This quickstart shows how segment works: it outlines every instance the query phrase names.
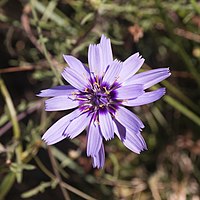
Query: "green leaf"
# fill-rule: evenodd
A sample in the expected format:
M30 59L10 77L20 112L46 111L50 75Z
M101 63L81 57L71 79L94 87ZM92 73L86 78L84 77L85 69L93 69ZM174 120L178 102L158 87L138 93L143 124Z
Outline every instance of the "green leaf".
M10 190L13 184L14 184L15 178L15 174L13 172L9 172L5 177L1 183L0 186L0 200L3 200L6 195Z
M34 188L31 189L23 193L22 193L21 197L23 198L27 198L37 195L39 193L40 193L44 192L46 188L51 187L52 187L52 184L55 188L55 184L54 184L51 182L41 182L39 185Z
M83 25L87 23L87 22L92 20L94 17L94 13L88 13L81 21L81 25Z
M23 175L23 170L31 170L35 169L35 166L30 164L24 164L12 163L10 167L10 169L15 175L18 183L21 183Z
M38 1L34 1L34 4L33 4L36 9L41 13L43 14L45 12L47 16L48 13L48 18L49 18L60 26L64 26L63 27L68 25L68 20L67 20L64 18L60 16L54 12L48 12L50 11L45 8L47 8L46 5L45 5Z
M164 98L165 101L179 111L184 115L194 122L198 125L200 126L200 117L198 116L182 104L178 101L171 97L167 95Z
M83 169L75 163L72 159L56 148L54 147L50 148L52 149L52 153L60 162L61 160L61 166L63 167L67 167L75 171L79 174L83 174Z
M35 168L35 166L30 164L22 164L12 163L10 167L11 171L16 172L20 170L34 170Z

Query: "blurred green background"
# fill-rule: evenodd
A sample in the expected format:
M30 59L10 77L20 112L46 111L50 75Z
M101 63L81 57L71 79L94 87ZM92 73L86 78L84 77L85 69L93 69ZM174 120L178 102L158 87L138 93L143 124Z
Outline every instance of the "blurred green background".
M41 0L0 0L0 181L0 199L14 200L25 199L29 200L74 199L114 199L159 200L163 199L174 200L200 200L200 93L200 1L194 0L151 0L147 1L127 0ZM117 138L105 143L106 149L106 164L103 170L92 169L90 158L86 158L85 147L85 132L72 141L67 139L53 146L47 147L41 140L41 136L48 127L68 112L44 112L44 100L35 96L40 90L60 84L61 78L60 73L66 65L63 60L62 54L71 54L79 58L82 62L87 63L87 51L89 43L97 43L102 33L111 38L114 56L123 61L132 54L138 52L146 59L142 70L163 67L170 67L172 75L160 84L167 88L167 94L160 101L132 109L143 121L146 127L143 132L149 150L137 155L125 148Z

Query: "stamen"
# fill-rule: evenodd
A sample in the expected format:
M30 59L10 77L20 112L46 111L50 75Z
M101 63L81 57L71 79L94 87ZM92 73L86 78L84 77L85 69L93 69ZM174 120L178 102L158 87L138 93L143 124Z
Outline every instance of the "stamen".
M98 89L100 86L98 82L94 82L94 85L97 85Z
M79 92L72 92L73 97L74 96L79 94Z
M100 123L98 119L96 118L95 122L99 125L100 125Z
M89 89L88 88L85 88L84 92L87 92L85 93L89 92Z
M90 109L91 108L87 108L82 111L84 113L89 111Z
M88 100L88 98L83 98L80 97L76 98L76 100Z
M99 87L100 87L98 76L96 76L96 81Z
M103 87L107 95L108 94L109 96L110 93L107 89L106 87Z

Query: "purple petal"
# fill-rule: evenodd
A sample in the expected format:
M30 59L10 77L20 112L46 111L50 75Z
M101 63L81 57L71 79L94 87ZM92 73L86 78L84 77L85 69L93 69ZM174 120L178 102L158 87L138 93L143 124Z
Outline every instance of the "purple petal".
M140 133L136 134L133 133L128 130L120 128L123 126L118 122L116 120L114 126L115 132L118 137L127 148L134 152L138 154L141 154L139 153L147 148L146 144L143 138ZM125 134L125 138L124 136Z
M112 61L103 78L103 81L109 83L109 85L111 85L118 79L120 71L121 71L122 67L122 63L120 61L116 60Z
M81 91L85 91L84 90L87 86L88 85L88 81L87 77L83 77L85 76L78 73L78 72L68 67L66 67L62 73L63 78L69 83L76 88Z
M170 76L172 74L169 72L169 68L162 68L160 69L155 69L147 71L140 73L137 74L132 77L128 80L126 81L125 85L134 84L142 84L144 85L144 89L146 89L160 82Z
M140 133L135 135L131 135L131 132L129 131L127 131L127 137L126 139L122 141L125 146L132 151L138 154L140 154L141 151L146 150L147 150L146 144L145 142L145 146L141 146L141 144L139 136L141 136L141 134Z
M115 116L117 121L118 121L128 130L136 134L140 133L141 128L144 128L144 125L140 119L133 113L127 109L121 106L120 106L116 112Z
M146 92L140 96L138 98L134 99L127 100L122 102L123 105L128 106L139 106L154 102L155 101L156 101L162 97L165 93L166 92L165 88L162 88L158 89L154 91L150 92Z
M102 35L101 37L100 44L102 51L103 55L102 56L102 69L103 67L102 71L105 72L107 66L111 64L113 60L113 56L112 51L110 39L106 38L105 35Z
M89 126L87 137L87 156L93 156L97 155L100 149L102 142L102 135L100 130L100 126L96 123L93 121L92 121Z
M81 114L72 120L71 121L67 128L64 132L64 136L65 135L68 137L72 139L79 135L89 124L91 117L90 115L89 117L87 112L83 113L79 113Z
M63 56L65 60L69 66L71 68L76 71L80 74L84 76L82 77L89 77L89 74L85 68L85 67L81 61L80 61L76 58L70 55L63 55Z
M42 138L47 144L47 145L51 145L56 143L62 140L68 136L64 135L63 134L66 128L73 119L77 117L80 113L79 109L76 109L71 113L65 116L60 119L49 128L45 133Z
M72 86L70 85L60 85L62 86L58 86L48 89L43 90L36 96L43 97L47 97L60 96L67 95L65 96L72 95L73 93L77 93L79 91Z
M94 156L92 156L92 162L94 169L96 166L99 170L99 168L103 168L105 161L105 155L103 143L102 142L101 147L98 153L99 154L97 154Z
M114 138L114 132L113 121L111 116L109 112L107 111L103 112L100 112L99 115L99 121L102 134L105 139L105 140L109 140L113 138Z
M128 58L123 62L123 67L119 75L119 77L118 81L121 83L123 82L132 76L140 69L144 62L144 59L139 56L139 53L136 53L134 54Z
M121 123L116 120L112 120L114 121L114 131L121 141L123 141L126 137L126 129Z
M97 45L91 45L89 46L88 55L88 62L90 70L90 72L91 72L100 77L101 75L102 77L103 71L103 57L102 50L99 44Z
M114 91L118 92L117 93L117 97L115 98L120 99L132 99L138 97L144 93L143 86L144 85L138 84L134 84L132 85L122 86Z
M79 101L78 101L71 99L75 97L65 96L57 96L52 98L51 98L45 101L45 110L48 111L58 111L70 109L77 107L79 105Z
M126 142L124 143L131 142L135 147L133 148L137 148L139 152L144 149L145 149L146 145L143 139L142 141L140 137L141 134L139 133L137 134L133 133L127 129L120 123L116 120L115 119L114 128L115 132L118 137L123 143Z
M147 147L145 142L141 134L139 133L140 134L135 134L129 131L128 130L126 134L126 138L123 142L125 146L136 153L138 152L134 151L134 150L138 149L139 152L137 153L139 153L144 150L147 150Z

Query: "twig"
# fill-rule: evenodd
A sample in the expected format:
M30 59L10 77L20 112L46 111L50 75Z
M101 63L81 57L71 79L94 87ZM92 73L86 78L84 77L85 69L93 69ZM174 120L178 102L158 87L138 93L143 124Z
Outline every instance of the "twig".
M200 43L200 35L198 34L193 33L189 31L183 30L185 29L175 28L174 31L176 35L177 33L177 35L185 38L189 40L196 41L194 42Z
M54 174L50 173L52 172L48 170L37 156L33 157L33 158L36 162L38 166L46 175L52 179L56 179L55 178Z
M40 101L35 102L34 106L33 106L29 108L25 111L17 115L17 120L18 122L23 119L28 115L32 113L38 109L41 105L42 100L38 100ZM13 124L12 126L12 122L10 122L6 123L1 129L0 127L0 137L5 133L11 128L12 128Z
M85 199L90 200L98 200L88 195L77 189L66 183L62 182L61 181L61 185L65 188L74 193Z
M28 4L24 7L23 11L23 15L22 13L21 19L22 25L28 37L37 49L42 53L43 53L43 51L35 36L33 34L31 30L31 27L30 26L28 14L31 12L31 8L29 4Z
M0 74L7 73L18 72L25 71L29 71L34 69L34 67L32 66L19 66L15 67L9 67L4 69L0 69Z
M16 54L16 53L12 46L12 38L14 33L14 29L12 26L10 27L9 28L6 35L6 41L5 39L6 46L8 50L8 52L11 54L9 55L15 56Z
M27 34L27 35L31 41L35 46L45 57L48 62L50 67L57 79L60 84L63 85L63 83L56 68L53 66L54 60L52 59L52 55L48 52L45 45L44 38L42 32L42 31L38 23L39 23L39 20L36 12L34 7L35 1L33 0L31 2L31 8L29 4L27 4L24 8L23 13L21 19L22 24L24 29ZM39 37L39 41L40 41L39 43L37 39L32 33L29 21L29 17L28 15L32 10L33 18L34 20L37 25L37 30Z
M81 42L82 44L82 40L83 42L84 40L87 36L92 30L93 29L95 28L98 17L98 13L96 11L95 13L94 22L92 24L88 29L89 30L85 31L83 35L79 37L73 47L74 50ZM73 51L71 51L69 52L73 54Z
M158 172L154 174L150 177L148 183L149 181L149 186L153 196L154 200L161 200L161 199L158 188L158 180L160 177L160 173L158 170Z
M180 28L174 28L173 31L173 33L181 37L185 38L189 40L196 41L194 42L200 43L200 35L192 32L190 31L185 30ZM165 24L159 23L157 25L156 23L156 28L159 30L166 30L166 29L164 25Z
M52 154L50 147L48 146L47 148L51 163L54 173L58 181L58 183L63 194L65 200L70 200L69 194L68 193L63 187L61 183L62 181L62 179L59 173L57 168L57 164L55 159L53 155Z
M84 199L89 200L98 200L88 195L81 191L66 183L62 182L61 181L61 185L68 190L81 197ZM55 179L56 178L55 175L50 172L44 165L40 160L38 157L34 157L34 159L39 167L46 175L52 179Z

